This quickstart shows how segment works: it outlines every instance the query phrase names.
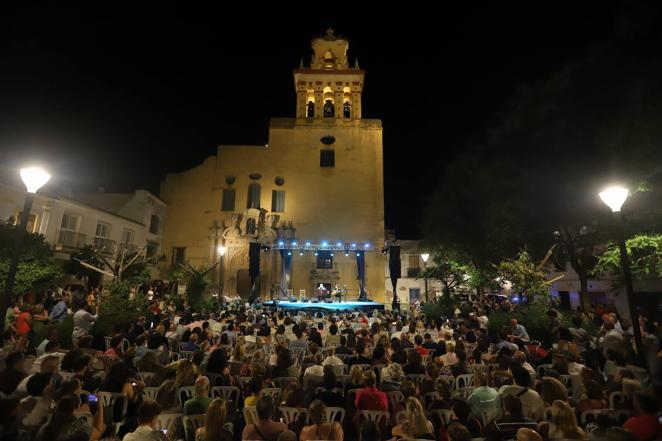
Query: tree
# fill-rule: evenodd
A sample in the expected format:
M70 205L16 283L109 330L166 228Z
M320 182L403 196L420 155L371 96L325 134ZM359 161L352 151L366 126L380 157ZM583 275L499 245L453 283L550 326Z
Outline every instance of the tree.
M549 287L549 283L547 279L547 274L542 265L535 264L527 251L523 250L518 253L517 258L503 260L497 267L501 282L509 282L512 286L511 290L517 293L522 297L525 295L529 301L536 299L544 301L548 301Z
M18 227L13 225L13 219L0 223L0 292L4 292L4 286L6 282L10 263L14 248L16 234L24 234L23 245L18 264L14 289L16 293L24 293L31 290L39 290L50 285L61 276L61 270L52 262L52 252L43 235L19 232Z
M195 267L188 263L184 264L180 264L170 269L170 277L177 283L182 283L186 284L186 292L190 303L193 308L199 309L203 301L203 295L209 285L208 274L216 267L217 263L207 266Z
M626 247L628 254L632 279L638 281L656 279L662 278L662 234L652 235L641 234L626 240ZM614 288L620 288L623 284L623 272L620 257L620 249L616 243L609 242L599 256L595 267L594 274L598 276L608 276L614 279Z
M435 251L432 255L432 262L420 274L418 278L425 278L437 280L443 284L443 293L446 295L454 294L456 290L462 286L468 278L469 266L463 263L450 252L440 248Z

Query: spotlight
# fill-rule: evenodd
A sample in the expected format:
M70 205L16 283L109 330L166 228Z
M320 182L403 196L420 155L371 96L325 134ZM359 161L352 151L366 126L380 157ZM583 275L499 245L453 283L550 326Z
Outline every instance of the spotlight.
M297 246L297 242L296 241L292 241L294 242L291 242L292 247L293 246Z
M345 252L345 255L346 257L350 255L349 254L348 252Z
M370 249L370 244L368 243L367 242L364 246L364 248L368 249L369 247Z
M351 246L353 248L357 247L356 246L356 243L352 243Z
M312 244L309 242L304 243L307 245L305 246L309 246Z
M288 253L288 256L291 256L292 254L292 253L290 250Z
M318 252L316 250L314 254L316 256L318 256Z
M303 256L304 253L301 251L299 253L300 256Z
M339 247L343 245L342 244L341 242L337 242L337 244L335 244Z
M334 253L332 252L331 251L330 256L334 256Z
M284 242L283 241L279 241L278 244L279 246L283 246L284 244Z
M328 246L328 242L327 241L324 241L320 244L324 247L327 247Z

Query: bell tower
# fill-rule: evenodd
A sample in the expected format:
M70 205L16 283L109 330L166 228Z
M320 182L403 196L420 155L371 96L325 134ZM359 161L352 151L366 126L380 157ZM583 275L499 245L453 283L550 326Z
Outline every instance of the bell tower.
M311 43L311 47L313 52L309 66L305 67L302 59L299 68L293 72L297 101L296 116L297 124L359 124L361 117L361 97L364 81L365 72L359 69L358 60L351 68L347 55L349 44L348 40L335 35L333 29L329 28L325 36L313 39Z

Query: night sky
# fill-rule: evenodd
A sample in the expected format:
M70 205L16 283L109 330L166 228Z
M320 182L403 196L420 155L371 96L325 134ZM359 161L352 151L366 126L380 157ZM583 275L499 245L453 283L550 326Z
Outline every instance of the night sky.
M339 13L345 3L328 2L330 11L314 11L309 4L288 4L279 10L265 10L256 2L246 11L232 11L219 1L223 9L200 9L154 3L151 9L68 9L57 3L3 10L0 16L0 166L4 174L29 161L40 161L52 171L55 186L84 190L130 191L142 187L156 192L165 173L186 170L214 153L218 144L266 144L269 117L294 117L295 101L292 74L302 56L308 65L311 39L324 33L329 25L350 41L349 60L359 59L361 68L367 70L362 116L384 121L386 223L402 238L418 237L418 226L427 196L438 184L448 161L471 142L479 142L489 127L495 124L521 85L539 82L571 60L582 60L589 45L608 39L619 19L620 7L614 2L566 2L491 2L489 7L451 7L449 2L438 2L434 11L423 6L358 11L347 2L348 12Z

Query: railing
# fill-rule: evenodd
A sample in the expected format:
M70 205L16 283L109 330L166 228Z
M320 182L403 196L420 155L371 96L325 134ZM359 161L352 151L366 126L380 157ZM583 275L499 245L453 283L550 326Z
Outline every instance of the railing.
M414 278L419 276L420 272L420 268L407 268L407 277L410 278Z
M133 244L126 243L122 243L120 244L119 245L119 251L120 253L124 252L129 253L134 252L137 248L137 246Z
M93 246L94 244L95 249L103 253L109 254L113 254L116 249L116 242L107 238L95 237L93 241Z
M62 247L73 248L79 249L82 248L86 245L86 235L72 231L66 230L59 230L56 246Z

